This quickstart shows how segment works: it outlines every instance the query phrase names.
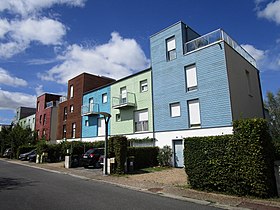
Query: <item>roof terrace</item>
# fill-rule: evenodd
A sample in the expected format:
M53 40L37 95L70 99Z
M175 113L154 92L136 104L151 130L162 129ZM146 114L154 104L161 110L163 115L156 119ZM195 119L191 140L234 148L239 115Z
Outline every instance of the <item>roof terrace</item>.
M199 49L204 48L210 45L211 45L224 41L229 45L237 52L255 67L257 67L255 59L243 48L221 29L219 29L199 37L186 43L185 44L185 54L192 52Z

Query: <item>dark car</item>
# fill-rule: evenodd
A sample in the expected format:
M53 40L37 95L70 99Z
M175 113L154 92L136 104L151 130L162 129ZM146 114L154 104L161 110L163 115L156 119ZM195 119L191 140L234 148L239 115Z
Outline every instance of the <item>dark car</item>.
M24 153L19 155L19 160L25 161L23 160L29 160L27 159L28 157L28 156L36 153L36 149L34 149L26 153Z
M8 149L7 148L3 154L3 157L10 158L12 157L12 150L13 149L9 148Z
M37 152L34 153L27 156L27 160L30 162L36 162Z
M104 154L104 148L91 148L93 149L89 149L84 155L83 153L82 159L82 163L85 168L89 168L87 167L91 166L96 168L100 168L101 166L101 165L100 161Z

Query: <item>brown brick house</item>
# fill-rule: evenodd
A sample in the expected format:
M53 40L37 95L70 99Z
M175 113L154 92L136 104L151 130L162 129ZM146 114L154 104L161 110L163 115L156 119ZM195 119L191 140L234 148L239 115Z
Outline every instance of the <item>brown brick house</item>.
M57 140L71 139L80 140L81 138L81 110L83 95L84 93L107 84L114 82L115 80L107 77L92 75L87 73L83 73L68 81L68 89L67 100L63 101L63 99L59 105L58 114L57 136Z

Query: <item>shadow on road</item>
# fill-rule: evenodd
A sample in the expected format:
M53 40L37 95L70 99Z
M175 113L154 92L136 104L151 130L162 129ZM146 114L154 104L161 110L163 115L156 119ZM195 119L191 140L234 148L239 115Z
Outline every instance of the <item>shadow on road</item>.
M32 183L34 182L28 181L26 180L21 178L17 179L4 177L0 177L0 192L6 190L12 190L23 187L28 186L32 186Z

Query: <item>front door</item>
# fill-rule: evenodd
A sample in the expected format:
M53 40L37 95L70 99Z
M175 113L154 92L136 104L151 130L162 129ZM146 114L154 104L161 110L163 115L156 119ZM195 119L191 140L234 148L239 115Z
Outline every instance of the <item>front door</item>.
M174 157L174 166L177 167L184 167L184 163L183 146L183 141L181 140L173 140Z

